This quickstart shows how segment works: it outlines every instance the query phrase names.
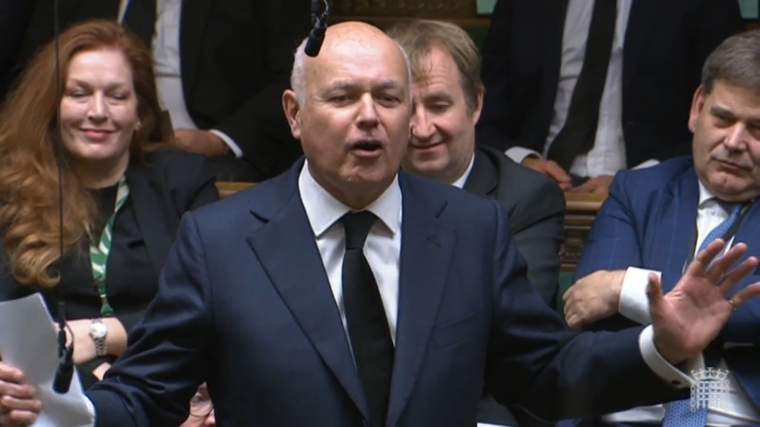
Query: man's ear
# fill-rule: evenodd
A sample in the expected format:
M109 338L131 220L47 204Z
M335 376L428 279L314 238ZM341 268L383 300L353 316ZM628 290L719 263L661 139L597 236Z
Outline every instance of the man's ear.
M693 132L695 131L698 120L704 106L706 94L705 95L704 87L700 85L695 92L693 98L689 116L688 125L689 129Z
M476 100L476 104L474 109L472 113L472 118L473 124L477 124L479 120L482 111L484 94L484 87L482 86L478 88Z
M296 139L300 139L301 128L300 119L300 104L297 96L295 92L289 89L283 93L282 99L283 109L291 129L292 136Z

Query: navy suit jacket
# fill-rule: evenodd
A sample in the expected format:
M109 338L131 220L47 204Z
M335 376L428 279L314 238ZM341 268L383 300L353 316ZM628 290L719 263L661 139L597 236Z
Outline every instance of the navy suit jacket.
M670 291L681 277L684 267L694 250L693 245L699 196L698 180L690 155L669 160L657 166L640 170L619 172L611 184L609 196L602 206L596 218L576 271L576 278L581 278L595 271L625 269L630 266L661 271L664 292ZM722 356L731 371L756 404L760 406L760 299L754 299L747 302L734 312L720 334L718 340L743 346L722 350ZM749 209L734 238L734 243L745 242L749 249L742 260L750 256L760 256L760 203L755 202ZM618 330L635 325L632 321L618 315L593 324L592 329ZM741 281L731 293L760 280L760 271L756 271Z
M130 337L130 347L101 381L88 392L97 412L97 427L179 425L188 414L188 403L198 385L207 380L221 426L355 426L367 419L367 404L352 359L346 335L298 190L297 177L303 162L298 162L289 173L185 215L163 274L159 293ZM651 372L639 352L639 327L615 334L572 333L526 280L526 268L511 237L508 218L500 204L441 183L399 172L403 213L395 360L387 422L387 426L473 426L485 380L497 401L523 407L546 418L555 419L586 413L602 413L682 395Z
M661 160L690 153L691 135L687 126L689 109L694 92L699 84L703 63L712 50L728 36L745 30L737 0L633 0L624 40L622 82L622 123L628 166L633 167L648 159ZM486 89L482 114L477 126L478 140L503 151L513 146L523 146L541 153L545 144L553 114L555 98L560 74L563 32L568 0L499 0L493 12L490 30L483 47L482 77Z

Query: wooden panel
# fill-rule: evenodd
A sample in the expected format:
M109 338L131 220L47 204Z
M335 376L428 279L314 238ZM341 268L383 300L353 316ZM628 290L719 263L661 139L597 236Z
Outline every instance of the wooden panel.
M221 198L224 198L238 191L244 190L256 184L255 183L245 182L217 182L216 186L219 191Z
M607 194L573 193L565 193L567 208L564 224L564 242L561 247L560 253L562 265L561 267L562 271L574 271L580 258L585 242L600 206L606 198Z

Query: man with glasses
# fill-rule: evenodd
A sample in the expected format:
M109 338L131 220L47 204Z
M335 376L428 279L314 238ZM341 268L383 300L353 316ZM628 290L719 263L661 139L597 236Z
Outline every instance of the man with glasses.
M190 414L188 418L180 427L215 427L216 425L213 405L205 383L200 386L190 402Z

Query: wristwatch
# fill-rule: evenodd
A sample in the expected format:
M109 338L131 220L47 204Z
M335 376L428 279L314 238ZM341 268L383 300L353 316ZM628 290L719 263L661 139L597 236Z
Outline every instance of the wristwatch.
M92 319L90 326L90 330L89 334L95 344L97 356L101 357L107 355L106 344L106 339L108 331L107 326L103 323L101 319Z

